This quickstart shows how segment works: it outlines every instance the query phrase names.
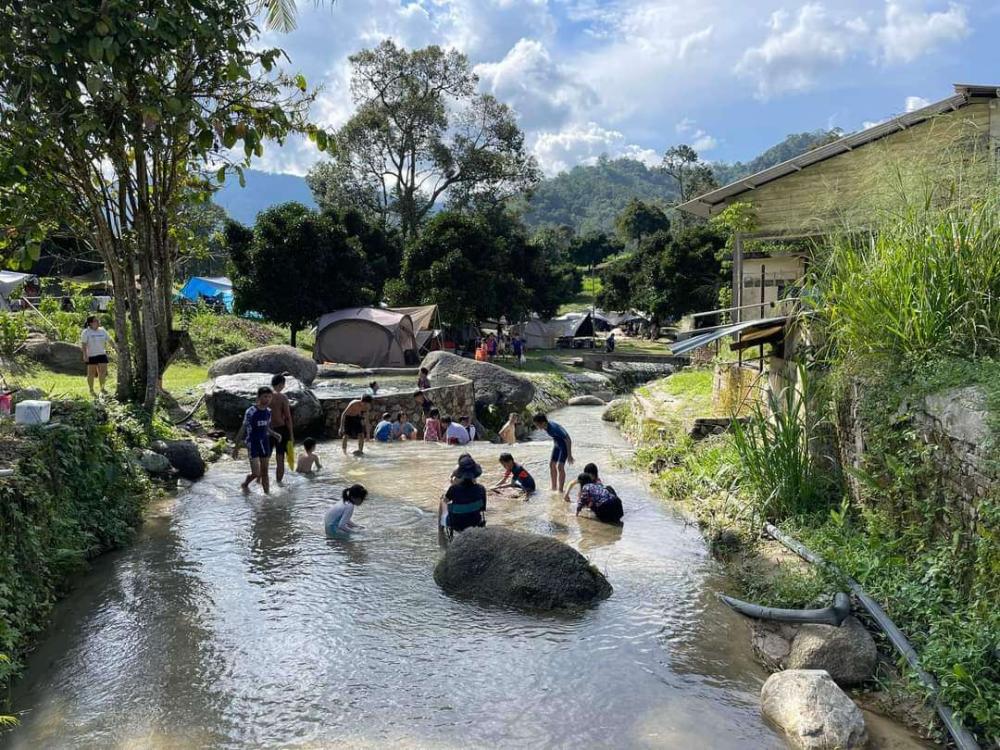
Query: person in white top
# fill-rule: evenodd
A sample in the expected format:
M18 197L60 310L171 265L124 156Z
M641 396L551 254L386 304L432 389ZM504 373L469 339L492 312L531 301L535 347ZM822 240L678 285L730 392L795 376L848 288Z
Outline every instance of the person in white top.
M471 423L470 417L466 416L461 416L460 421L461 425L466 429L469 435L469 441L476 441L476 429L475 425Z
M470 442L470 436L468 431L459 423L452 421L451 417L446 416L441 419L444 430L444 441L449 445L465 445Z
M343 490L342 499L326 513L324 521L325 530L328 537L332 537L345 534L362 527L354 524L351 520L355 507L361 505L365 500L368 493L364 486L357 484Z
M94 385L95 376L98 380L101 394L105 394L105 384L107 376L108 362L108 345L110 341L110 337L106 330L100 326L100 322L97 316L92 315L87 318L81 337L82 357L87 366L87 380L91 396L95 396Z

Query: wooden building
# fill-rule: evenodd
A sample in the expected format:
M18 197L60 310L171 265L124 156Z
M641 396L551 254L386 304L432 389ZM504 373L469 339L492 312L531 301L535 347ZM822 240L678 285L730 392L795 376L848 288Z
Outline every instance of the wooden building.
M995 165L1000 155L1000 86L956 85L952 96L845 137L680 204L679 209L704 218L714 217L738 201L752 205L756 223L755 232L736 236L733 264L733 306L738 308L736 321L764 318L776 313L774 302L788 296L806 271L807 255L800 249L788 249L790 242L818 236L838 227L865 227L879 207L899 198L898 192L918 189L959 171L966 162Z

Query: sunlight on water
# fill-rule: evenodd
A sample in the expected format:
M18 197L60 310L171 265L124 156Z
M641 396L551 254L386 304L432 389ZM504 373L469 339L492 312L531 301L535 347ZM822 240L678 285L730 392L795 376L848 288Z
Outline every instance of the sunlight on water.
M344 748L653 748L770 748L784 745L758 716L757 697L764 674L750 659L746 626L715 600L716 573L697 531L652 498L641 479L620 466L630 453L615 429L599 420L600 409L575 408L555 416L572 433L579 462L596 461L626 503L626 526L621 530L573 515L573 506L545 491L527 503L513 499L491 500L488 523L554 535L585 553L616 587L610 600L577 615L534 614L452 600L438 591L431 574L438 555L436 508L459 450L433 444L372 445L364 458L344 457L333 442L319 448L325 470L316 478L293 476L269 497L237 491L245 464L224 460L167 508L159 508L134 547L101 561L57 612L51 634L36 653L13 699L24 720L5 748L226 748L249 747ZM350 541L324 539L323 514L346 484L363 482L372 493L354 517L365 528ZM514 455L547 488L549 443L541 441L515 446ZM500 478L499 447L479 443L471 451L486 469L485 482Z

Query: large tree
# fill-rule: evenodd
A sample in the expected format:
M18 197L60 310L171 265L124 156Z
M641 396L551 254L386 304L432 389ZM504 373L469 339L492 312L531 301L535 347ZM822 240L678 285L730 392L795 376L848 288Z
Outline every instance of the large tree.
M667 150L663 158L661 168L667 174L675 181L679 195L679 202L683 203L718 186L710 166L702 161L696 151L688 145L678 145Z
M240 168L261 152L264 139L281 140L290 130L306 130L304 80L283 78L275 68L282 51L262 47L252 5L242 0L109 0L84 4L59 0L19 0L0 5L0 228L5 254L30 262L39 235L56 224L92 246L104 261L115 288L115 325L119 397L154 405L158 379L171 353L173 273L179 247L175 229L184 207L208 186L201 170L208 166L221 180L229 168ZM242 145L238 158L230 149Z
M317 165L307 179L320 207L355 206L380 219L385 227L397 226L405 240L411 240L439 203L446 201L451 208L496 204L531 187L540 179L537 165L525 148L524 136L511 109L489 95L476 92L477 78L464 54L434 46L409 52L388 39L375 48L352 55L351 92L357 111L336 134L333 160Z
M662 230L669 230L670 222L664 211L654 204L648 203L633 197L615 220L615 230L620 240L624 243L637 247L645 237Z
M232 259L235 306L238 312L261 314L266 319L291 327L290 344L295 347L298 332L324 314L340 308L371 304L376 294L366 284L370 278L365 256L359 244L335 215L318 213L300 204L292 202L275 206L260 213L252 230L232 221L226 227L226 243Z
M652 331L657 331L658 324L669 318L678 318L686 314L714 307L720 285L725 282L718 254L725 244L724 235L711 226L700 225L687 227L674 234L661 230L644 239L637 252L611 263L602 272L602 289L598 301L608 309L639 309L649 314L653 321Z

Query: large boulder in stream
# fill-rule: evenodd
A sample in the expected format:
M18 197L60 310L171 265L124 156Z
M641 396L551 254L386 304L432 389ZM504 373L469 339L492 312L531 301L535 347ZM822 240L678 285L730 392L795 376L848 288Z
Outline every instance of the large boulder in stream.
M491 406L500 407L501 412L522 412L535 397L535 385L529 380L491 363L475 361L442 351L435 351L428 354L420 366L428 368L432 383L436 380L446 380L448 375L456 375L472 381L474 386L477 413Z
M862 712L824 670L787 670L770 675L761 692L761 709L764 716L785 732L792 746L806 750L853 750L867 746L867 733Z
M593 604L610 596L613 588L603 575L582 555L571 547L551 537L498 527L469 529L457 534L433 572L435 580L447 593L488 602L542 610L576 608Z
M209 368L209 377L216 378L221 376L248 373L267 373L272 374L289 373L302 383L311 384L317 375L318 366L312 358L302 350L283 345L272 345L241 352L215 361Z
M246 411L255 401L258 388L265 385L270 387L271 374L258 372L221 376L214 379L206 388L206 405L210 416L216 425L224 429L234 431L239 429ZM289 377L283 392L290 400L295 431L304 433L314 429L322 420L322 408L316 396L296 378Z

